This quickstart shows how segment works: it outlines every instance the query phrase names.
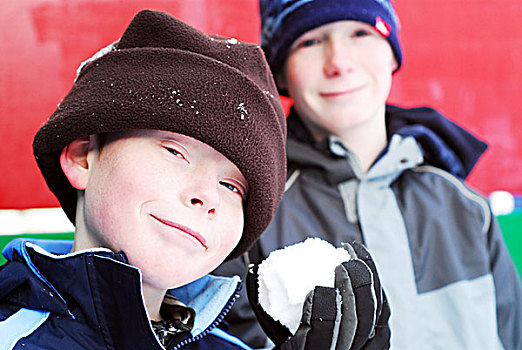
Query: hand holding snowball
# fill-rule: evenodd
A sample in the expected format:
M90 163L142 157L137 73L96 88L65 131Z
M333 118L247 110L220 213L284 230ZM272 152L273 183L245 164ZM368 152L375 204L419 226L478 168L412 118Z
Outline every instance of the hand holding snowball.
M388 322L390 311L383 293L374 263L368 251L360 243L344 244L342 248L336 248L329 243L318 238L309 238L303 242L272 252L261 264L251 266L247 280L247 289L250 302L264 330L276 345L276 349L288 350L293 349L309 350L314 349L388 349L390 336Z

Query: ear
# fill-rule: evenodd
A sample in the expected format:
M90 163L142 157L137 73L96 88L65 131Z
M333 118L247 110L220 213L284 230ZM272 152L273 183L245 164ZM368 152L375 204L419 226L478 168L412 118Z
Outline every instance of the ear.
M392 73L395 73L398 67L398 63L395 57L395 55L392 55L392 60L391 64L392 68Z
M89 166L88 155L92 147L93 139L89 137L81 137L72 142L63 149L60 156L60 163L64 173L73 187L79 190L85 190L89 175Z

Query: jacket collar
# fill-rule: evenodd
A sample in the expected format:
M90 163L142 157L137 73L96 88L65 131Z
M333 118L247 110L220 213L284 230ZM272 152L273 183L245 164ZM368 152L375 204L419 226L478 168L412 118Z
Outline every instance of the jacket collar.
M389 137L394 134L405 136L413 136L421 146L424 154L425 162L445 170L458 177L463 178L467 177L480 157L487 148L487 144L477 138L469 132L451 121L435 110L427 107L412 108L408 109L388 105L386 109L386 120Z
M386 108L386 126L389 140L391 141L394 135L401 135L404 139L411 135L421 147L425 163L441 168L460 178L466 178L480 157L486 149L487 145L468 132L433 109L425 107L407 109L389 105ZM318 164L313 160L319 157L296 148L296 144L302 144L309 149L313 148L322 154L323 159L325 154L334 158L328 147L327 142L316 142L293 108L287 120L289 140L287 147L288 161L298 165L305 165L324 168L324 159Z
M122 332L117 325L123 325L127 328L125 333L138 334L145 332L144 337L150 341L155 341L144 306L141 288L141 274L138 268L128 265L124 253L114 253L108 249L100 248L73 253L69 253L72 248L72 241L59 241L28 239L16 239L9 243L2 252L9 262L1 269L0 288L0 300L13 302L12 297L16 296L16 304L24 307L42 310L73 318L80 317L93 326L100 326L108 328L112 335L116 336ZM187 285L169 291L187 305L196 310L196 321L191 335L197 336L220 322L232 304L240 287L240 277L220 277L207 275Z

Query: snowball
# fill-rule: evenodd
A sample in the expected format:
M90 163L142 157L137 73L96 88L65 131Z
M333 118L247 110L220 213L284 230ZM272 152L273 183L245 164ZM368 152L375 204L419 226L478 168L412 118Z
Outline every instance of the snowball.
M258 270L259 296L259 302L262 308L275 320L279 321L284 325L294 334L299 325L302 314L302 308L307 295L316 286L334 287L335 267L351 258L349 254L344 248L336 248L329 243L319 238L309 238L304 241L272 252L259 266Z
M495 216L496 215L506 215L511 213L515 208L515 201L514 197L510 192L504 191L493 191L489 197L491 208Z

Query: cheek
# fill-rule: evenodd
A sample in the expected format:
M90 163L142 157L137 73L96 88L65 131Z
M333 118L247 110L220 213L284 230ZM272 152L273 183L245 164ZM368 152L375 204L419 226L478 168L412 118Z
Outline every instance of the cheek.
M241 238L244 230L244 218L243 209L238 209L236 206L230 215L226 215L222 222L221 247L225 257L234 249Z
M387 62L379 62L376 64L375 73L377 79L378 79L379 83L382 87L384 89L388 87L391 87L392 76L392 72L391 65Z
M374 59L368 62L372 62L373 68L376 73L382 78L385 83L389 81L391 82L392 75L396 65L395 59L392 51L388 44L381 44L381 46L376 48L372 54L367 57L373 57Z
M313 73L312 69L320 65L318 63L313 65L307 64L308 60L303 59L303 57L296 57L292 56L288 58L287 63L285 70L286 76L286 85L288 89L291 94L298 94L300 90L306 87L310 84L311 76Z
M242 210L240 215L239 213L231 226L230 224L230 229L227 235L227 240L234 243L231 244L233 249L234 248L241 238L242 234L244 230L244 215Z
M392 68L391 64L388 68L384 69L382 73L382 80L381 82L383 95L385 99L387 99L390 93L392 85Z
M378 90L380 94L387 96L389 93L392 85L393 65L394 59L380 53L376 53L372 55L375 58L372 60L367 60L365 64L366 70L372 77Z
M244 229L244 225L243 218L242 216L240 221L239 219L237 225L235 225L233 232L229 235L228 240L229 242L230 240L230 244L229 246L230 250L233 250L241 239Z
M85 193L87 206L87 219L91 220L93 224L99 227L93 227L96 231L107 232L114 232L116 227L127 229L131 226L136 224L140 211L141 205L145 202L157 196L159 180L151 177L151 173L144 171L144 167L135 167L122 166L117 161L112 164L106 164L101 167L93 175Z

